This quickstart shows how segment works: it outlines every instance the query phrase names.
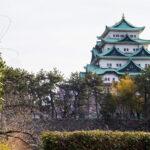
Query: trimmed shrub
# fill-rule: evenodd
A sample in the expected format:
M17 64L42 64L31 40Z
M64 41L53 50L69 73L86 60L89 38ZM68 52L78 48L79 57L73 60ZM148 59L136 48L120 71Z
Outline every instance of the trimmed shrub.
M42 135L43 149L46 150L150 150L150 133L142 132L122 132L114 131L116 132L108 131L103 131L95 130L93 131L85 131L65 132L44 132Z
M0 144L0 150L10 150L10 149L7 144L3 143L2 141Z

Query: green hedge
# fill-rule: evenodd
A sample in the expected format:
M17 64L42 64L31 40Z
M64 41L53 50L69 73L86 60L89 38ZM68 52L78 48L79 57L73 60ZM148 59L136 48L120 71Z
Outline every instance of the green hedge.
M44 150L150 150L150 133L142 132L119 132L103 131L95 130L93 131L85 131L65 132L45 132L42 134L42 138L43 146Z
M3 143L4 142L0 142L0 150L10 150L10 149L7 144Z

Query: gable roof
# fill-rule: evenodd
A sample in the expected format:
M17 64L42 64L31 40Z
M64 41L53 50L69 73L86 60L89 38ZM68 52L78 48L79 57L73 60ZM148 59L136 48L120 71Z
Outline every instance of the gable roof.
M85 66L86 72L90 72L95 73L99 75L102 75L108 73L112 73L112 72L117 74L119 75L123 75L127 74L132 75L139 75L137 74L141 73L142 68L138 67L135 63L134 65L134 62L131 61L125 65L121 68L101 68L98 66L91 64L87 64L89 65Z
M132 55L132 57L137 57L150 56L150 52L143 47L141 49Z
M133 25L126 20L124 16L123 16L121 20L114 25L109 27L110 26L106 26L104 33L99 37L97 38L101 39L99 38L104 38L108 33L110 31L123 31L127 32L128 31L132 32L137 31L137 32L141 32L145 29L144 25L143 27L137 27Z
M140 28L140 29L144 27L138 27L137 27L133 25L126 20L124 16L122 16L121 20L111 27L112 28L116 29L114 28L119 29L139 29Z
M101 54L101 56L127 56L124 54L114 46L111 50L104 52L106 53Z
M127 34L125 37L121 39L111 38L104 38L100 39L103 41L101 42L112 44L117 44L115 43L119 44L117 43L123 44L127 43L128 44L150 44L150 40L138 39L134 39L130 38Z
M120 68L119 68L118 72L135 72L133 73L141 72L142 68L134 63L132 60L129 60L129 62Z

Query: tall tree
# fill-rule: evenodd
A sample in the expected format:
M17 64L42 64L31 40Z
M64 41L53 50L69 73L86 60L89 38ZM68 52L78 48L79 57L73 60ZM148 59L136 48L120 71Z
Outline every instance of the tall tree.
M4 92L4 84L5 70L5 66L6 68L5 63L2 59L0 55L0 105L1 119L1 128L0 129L3 130L3 102L4 98L3 100Z
M146 68L140 75L138 75L135 79L138 89L138 93L143 97L144 101L144 108L143 106L144 115L145 119L150 119L149 117L150 109L150 67Z
M85 106L87 102L88 96L87 92L87 88L85 80L85 78L81 78L79 74L80 73L74 72L76 73L72 73L68 81L68 83L70 86L71 91L74 96L74 105L73 109L74 107L73 115L74 113L74 118L84 118L85 116L85 110L86 110Z
M109 120L115 118L115 114L117 106L116 100L115 99L112 95L111 93L107 93L106 95L105 93L104 99L101 106L101 110L102 118L106 121L111 121Z
M134 114L135 111L138 111L137 104L140 101L139 96L137 93L137 87L134 81L131 77L127 76L124 77L120 79L120 82L115 83L114 85L113 83L112 89L112 93L115 98L116 99L118 108L117 111L123 118L127 118Z
M59 90L57 94L58 96L58 98L56 102L57 108L59 112L59 116L61 116L61 118L71 118L73 115L73 110L72 108L74 107L73 102L74 95L73 95L70 84L69 85L68 80L66 80L59 86Z
M55 105L57 89L58 89L59 85L63 80L63 76L57 69L53 69L53 70L48 72L41 70L36 76L36 80L37 84L36 85L36 89L35 89L38 96L38 102L41 107L43 103L47 109L51 111L51 113L50 113L52 118L57 117L57 113Z
M90 90L91 95L94 99L95 101L95 105L97 118L101 117L100 116L100 109L104 94L104 85L102 80L101 77L96 74L95 74L90 73L86 74L85 78L86 84L88 87L89 92Z
M33 99L32 98L29 93L30 87L30 83L32 79L32 75L27 72L27 71L20 69L14 69L11 67L7 67L5 70L4 87L5 104L8 106L9 105L23 105L31 103L33 103L31 99Z
M3 93L4 95L3 86L3 82L5 74L4 76L4 70L6 66L5 67L5 62L3 61L1 57L0 58L0 111L2 109L3 101Z

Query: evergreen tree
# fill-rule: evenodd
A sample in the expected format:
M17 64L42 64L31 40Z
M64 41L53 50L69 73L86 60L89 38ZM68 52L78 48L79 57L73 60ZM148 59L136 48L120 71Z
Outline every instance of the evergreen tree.
M142 96L144 105L143 110L145 119L150 119L149 117L150 109L150 67L146 68L140 75L138 75L135 79L138 89L138 93Z

